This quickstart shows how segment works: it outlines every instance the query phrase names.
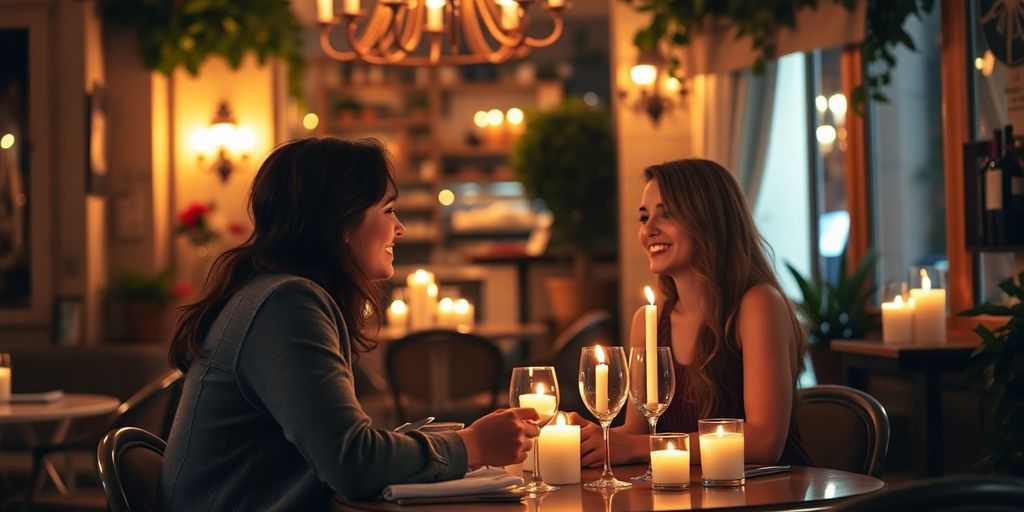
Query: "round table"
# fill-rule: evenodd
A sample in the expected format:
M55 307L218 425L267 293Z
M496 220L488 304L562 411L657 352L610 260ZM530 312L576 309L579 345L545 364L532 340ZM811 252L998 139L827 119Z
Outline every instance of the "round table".
M511 503L452 503L429 505L403 505L382 501L349 502L341 498L335 500L332 510L442 512L457 512L478 510L485 506L488 512L591 511L651 511L733 509L764 510L816 510L829 508L846 498L875 492L887 487L883 481L866 475L822 468L794 466L790 472L770 475L748 479L745 485L737 488L705 488L700 483L700 466L691 466L691 485L688 490L677 492L654 492L649 484L637 484L613 494L584 490L580 484L564 485L557 491ZM617 479L626 480L645 471L646 464L613 467ZM582 472L582 483L599 478L601 468L585 468Z
M32 427L32 423L55 421L56 425L48 442L52 444L58 444L64 441L69 430L72 420L79 418L99 416L114 412L122 403L117 397L102 395L69 393L51 402L0 402L0 425L9 424L20 424L22 434L27 445L30 449L40 443L40 439ZM56 468L50 460L43 458L44 468L60 494L67 494L68 490Z

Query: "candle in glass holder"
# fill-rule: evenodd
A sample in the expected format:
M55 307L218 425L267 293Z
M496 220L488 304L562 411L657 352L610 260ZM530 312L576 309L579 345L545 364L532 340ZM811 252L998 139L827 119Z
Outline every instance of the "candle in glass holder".
M702 419L698 421L702 477L703 484L710 487L721 486L733 486L744 485L744 447L743 420L737 419Z
M538 438L540 471L544 481L549 484L560 485L579 483L581 479L580 464L581 455L580 448L581 426L569 424L565 414L559 412L554 423L543 427Z
M690 479L690 458L688 433L664 433L649 436L652 479L652 488L657 491L686 489L689 485Z

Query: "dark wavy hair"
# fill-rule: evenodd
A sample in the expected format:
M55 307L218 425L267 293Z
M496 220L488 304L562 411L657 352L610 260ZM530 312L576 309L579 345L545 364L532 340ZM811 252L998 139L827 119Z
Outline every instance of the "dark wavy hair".
M289 273L310 279L325 289L339 305L353 349L357 355L374 347L374 342L365 335L371 315L366 315L367 307L379 318L383 307L379 290L359 266L344 239L363 222L367 209L385 199L398 196L393 168L384 145L375 139L350 141L327 137L299 139L282 144L267 157L255 176L249 200L249 207L255 230L245 242L222 253L214 262L199 299L180 308L169 354L171 365L184 371L202 354L201 345L214 320L231 297L256 276L266 273Z
M785 296L771 264L770 248L758 231L743 194L732 175L718 163L702 159L683 159L650 166L644 170L644 181L658 183L664 205L684 226L693 239L694 247L693 269L705 293L705 316L703 324L698 330L693 362L686 367L700 417L732 416L743 410L742 361L736 338L736 320L742 298L749 289L759 284L769 285ZM795 338L793 386L803 365L806 342L803 328L798 321L791 303L786 299L789 321ZM679 298L673 278L661 274L658 278L659 292L672 304Z

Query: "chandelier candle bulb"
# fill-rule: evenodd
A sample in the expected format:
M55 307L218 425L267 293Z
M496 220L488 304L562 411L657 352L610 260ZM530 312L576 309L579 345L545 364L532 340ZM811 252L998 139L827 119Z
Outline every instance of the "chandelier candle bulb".
M443 31L443 25L445 0L426 0L427 16L425 26L425 32L440 33Z
M565 6L565 0L549 0L548 5L551 8L564 8Z
M946 342L946 291L942 288L933 288L931 280L923 267L920 271L921 281L921 288L914 288L910 290L910 296L915 302L913 317L913 338L915 343L941 344Z
M650 286L645 286L644 291L649 304L644 306L645 310L645 343L646 377L647 404L655 404L658 402L657 361L657 307L655 304L655 296Z
M888 344L909 343L913 341L913 323L916 301L912 298L904 304L902 296L897 295L892 302L885 302L881 303L883 338L883 342Z
M317 0L317 21L321 23L329 23L334 19L333 6L333 0Z
M344 0L343 5L343 14L353 16L357 16L360 11L360 0Z
M579 483L581 479L581 468L580 464L581 454L580 448L581 426L569 424L564 413L558 413L555 423L543 427L538 438L540 473L547 484L562 485Z
M519 24L519 4L514 0L506 0L500 3L501 9L501 25L504 30L513 30L518 28Z

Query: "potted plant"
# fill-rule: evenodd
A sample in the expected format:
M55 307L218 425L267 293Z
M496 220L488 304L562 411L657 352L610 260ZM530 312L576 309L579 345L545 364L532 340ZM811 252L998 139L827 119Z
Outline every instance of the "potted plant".
M881 315L876 309L869 307L869 301L875 294L877 287L869 276L878 257L872 252L868 252L857 265L852 274L848 272L847 258L845 252L840 257L840 267L838 280L834 285L817 273L809 280L787 262L786 267L795 279L801 291L802 299L797 305L798 313L808 332L808 347L818 381L823 384L841 384L840 364L838 355L829 350L830 342L835 339L856 339L866 337L869 332L879 329L881 325Z
M154 275L150 275L126 270L119 271L109 286L107 294L110 301L120 306L127 336L130 341L148 343L159 343L165 340L169 334L170 318L170 306L173 300L189 295L191 291L187 285L172 285L173 269L167 268Z
M593 265L597 251L615 248L617 219L616 200L616 160L615 143L610 117L606 111L588 106L578 99L569 100L552 110L528 114L523 134L517 141L511 155L511 166L530 197L543 200L554 216L552 227L552 253L571 256L573 272L569 277L552 277L546 282L557 327L564 327L590 309L614 309L614 283L597 281L593 275Z
M990 430L985 451L978 464L997 473L1004 473L1024 477L1024 272L999 283L999 287L1012 299L1006 305L986 304L959 314L963 316L991 315L1006 318L1006 322L993 330L980 323L974 331L981 337L981 343L971 356L965 373L968 379L981 393L981 401L983 416L983 422Z

